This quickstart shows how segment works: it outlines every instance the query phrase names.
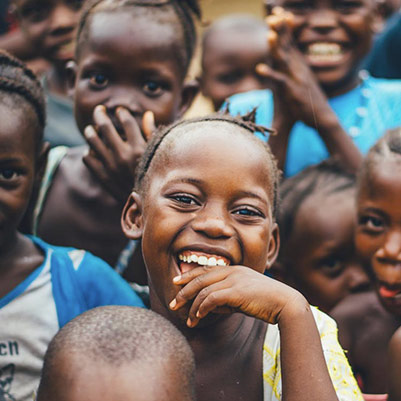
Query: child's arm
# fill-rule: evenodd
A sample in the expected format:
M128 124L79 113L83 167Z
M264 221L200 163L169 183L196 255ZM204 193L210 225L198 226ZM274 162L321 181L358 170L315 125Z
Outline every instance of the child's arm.
M143 127L144 135L135 119L127 109L120 107L116 110L116 115L126 137L121 137L107 113L105 107L101 105L96 107L93 114L94 126L91 125L85 128L84 135L90 147L90 152L84 157L83 161L88 168L112 196L124 203L133 187L136 167L146 148L146 141L155 129L152 111L144 114L142 123Z
M271 136L269 143L274 153L278 159L279 167L284 168L289 134L296 121L301 121L310 127L315 128L322 139L331 155L340 157L343 161L345 166L351 171L356 171L362 161L362 157L358 149L342 127L336 115L329 105L327 98L320 87L312 71L306 63L302 54L292 43L291 28L292 14L284 11L280 8L275 7L272 15L266 19L269 26L268 39L270 55L273 67L263 64L257 66L257 72L272 81L274 97L274 117L272 125L278 132L278 136Z
M241 312L272 324L278 324L280 331L283 401L331 401L338 400L326 366L319 334L310 306L305 299L299 292L284 284L263 275L249 268L242 266L229 266L216 268L199 267L174 279L174 283L183 287L171 303L170 308L174 310L178 309L194 298L187 322L188 326L193 327L210 312L219 313Z
M397 401L401 400L401 380L400 382L401 374L401 329L398 329L392 338L389 347L389 357L390 361L389 366L389 375L390 373L389 382L389 394L388 401Z

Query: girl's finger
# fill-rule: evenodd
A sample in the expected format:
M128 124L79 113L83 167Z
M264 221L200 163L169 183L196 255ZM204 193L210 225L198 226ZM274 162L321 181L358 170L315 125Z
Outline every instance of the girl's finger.
M257 65L255 69L257 73L263 77L272 81L275 83L281 83L285 81L286 77L286 75L280 72L275 70L268 65L264 63L261 63Z
M172 305L171 308L175 310L178 309L184 305L190 300L194 299L203 289L221 281L225 279L231 272L222 268L216 268L211 271L198 275L190 280L177 294L175 298L170 305Z
M105 143L108 146L107 151L108 153L110 148L114 153L118 152L124 141L123 140L117 131L112 121L107 113L106 109L103 105L99 105L95 107L93 114L93 119L99 133Z
M219 313L233 313L236 309L229 304L232 303L232 289L227 287L222 287L221 289L211 292L208 296L204 298L195 311L192 312L192 307L191 310L192 314L189 315L187 324L191 327L195 327L198 323L200 319L205 318L208 314L212 312Z
M118 107L116 110L116 115L122 126L124 130L126 137L127 141L130 145L135 147L140 146L145 147L146 143L138 123L135 118L130 112L130 111L123 107Z
M105 144L101 139L93 126L89 125L84 130L84 136L87 142L90 147L90 151L93 157L94 153L98 159L103 162L106 167L110 169L113 165L112 160L110 157L109 152Z
M149 110L144 113L142 122L142 126L143 132L147 141L148 141L156 130L154 115L152 111Z

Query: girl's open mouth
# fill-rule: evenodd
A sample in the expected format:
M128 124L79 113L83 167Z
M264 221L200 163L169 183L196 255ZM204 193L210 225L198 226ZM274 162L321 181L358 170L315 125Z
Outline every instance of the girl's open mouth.
M329 42L315 42L307 45L304 49L304 53L309 63L314 64L328 64L340 62L343 58L347 52L343 45L339 43Z
M178 264L181 274L191 270L198 266L225 266L230 265L229 259L221 255L209 254L203 252L186 250L178 254Z

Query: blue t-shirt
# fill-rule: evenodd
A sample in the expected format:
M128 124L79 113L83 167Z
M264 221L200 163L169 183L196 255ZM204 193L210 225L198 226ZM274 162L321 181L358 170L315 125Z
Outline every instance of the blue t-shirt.
M344 94L329 99L329 104L338 117L343 128L352 138L355 144L364 155L387 130L401 125L401 80L389 80L366 77L359 86ZM285 167L285 176L292 176L310 165L316 164L329 157L329 152L316 130L299 121L294 126L290 134ZM229 110L232 115L245 114L257 107L256 123L270 128L273 118L273 99L272 92L268 90L260 90L234 95L229 99Z
M95 307L106 305L126 305L143 307L143 303L127 283L105 262L85 251L67 248L52 246L35 237L30 237L37 247L41 249L45 255L44 262L29 275L26 279L0 300L0 400L13 401L13 400L24 401L32 400L32 395L38 384L44 356L49 343L58 330L70 320L82 313Z

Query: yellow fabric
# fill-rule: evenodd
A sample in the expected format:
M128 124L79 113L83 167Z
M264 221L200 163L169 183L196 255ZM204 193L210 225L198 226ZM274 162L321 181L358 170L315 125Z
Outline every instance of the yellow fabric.
M323 351L331 378L338 397L339 401L363 401L363 398L344 353L337 339L337 326L334 320L315 308L311 308L321 337ZM269 325L267 331L263 348L263 367L264 401L281 401L282 397L281 372L280 359L280 337L277 325Z

